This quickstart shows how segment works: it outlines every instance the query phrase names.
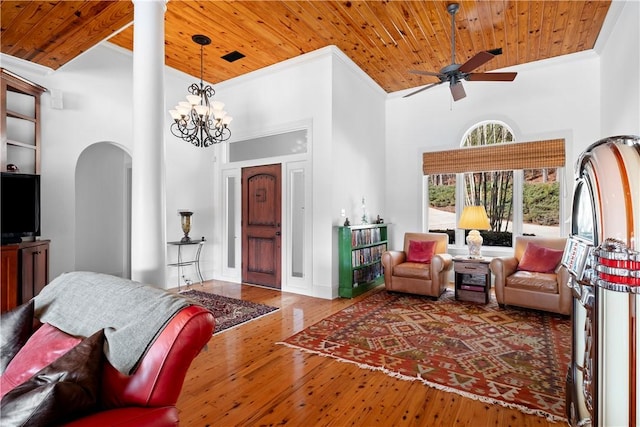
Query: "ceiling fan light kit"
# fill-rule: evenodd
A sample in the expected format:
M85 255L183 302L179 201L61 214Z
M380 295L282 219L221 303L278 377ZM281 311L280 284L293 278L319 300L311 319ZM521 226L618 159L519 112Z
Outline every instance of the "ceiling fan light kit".
M441 82L432 83L406 95L404 97L409 97L445 82L449 82L450 91L455 102L467 96L462 84L462 80L473 81L513 81L518 73L512 72L486 73L473 73L472 71L488 62L496 56L502 54L502 48L493 49L479 52L471 58L461 65L455 62L455 15L459 9L459 3L451 3L447 5L447 10L451 17L451 64L445 66L438 72L434 72L415 70L410 70L411 73L422 75L437 77Z

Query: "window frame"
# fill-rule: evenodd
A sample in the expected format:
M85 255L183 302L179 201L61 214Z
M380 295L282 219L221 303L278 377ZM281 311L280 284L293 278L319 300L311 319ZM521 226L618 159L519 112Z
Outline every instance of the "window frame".
M522 235L523 231L524 186L525 182L524 169L512 169L513 181L512 242L511 247L501 246L483 246L483 253L488 256L500 256L512 252L516 237ZM560 191L558 237L564 236L567 232L567 226L564 220L566 209L566 197L562 197L567 193L565 174L565 166L548 166L549 169L555 168ZM455 203L456 225L459 220L464 206L464 175L471 172L456 172L456 178ZM426 233L429 229L429 210L430 206L429 183L430 174L423 174L422 186L423 202L423 224L422 228ZM460 142L460 148L465 148L465 141L470 133L480 126L485 126L491 123L496 123L507 128L513 137L513 141L504 143L518 143L513 131L509 125L499 120L485 120L470 127L464 134ZM466 253L465 231L455 227L455 242L449 245L450 252L454 254L462 254ZM498 144L489 144L484 147Z

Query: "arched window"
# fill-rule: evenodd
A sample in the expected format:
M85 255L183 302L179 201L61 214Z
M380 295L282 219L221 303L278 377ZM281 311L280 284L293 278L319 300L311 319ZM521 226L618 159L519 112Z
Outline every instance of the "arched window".
M462 207L470 205L483 205L488 216L491 229L487 231L481 231L483 238L487 235L485 246L511 246L513 217L513 196L514 170L500 170L465 173L461 174L463 181L462 190ZM468 130L461 143L461 147L474 147L515 142L513 132L506 124L496 121L485 121Z
M488 214L491 230L481 231L485 246L511 247L514 235L534 235L556 237L561 234L560 220L561 168L551 167L525 169L536 163L541 156L543 165L560 151L563 160L552 159L548 164L564 164L564 144L563 140L542 141L517 145L513 132L505 123L498 121L485 121L474 126L466 132L461 142L462 149L428 154L449 158L459 152L465 155L455 159L452 173L431 173L427 174L428 214L428 231L448 232L451 244L463 247L466 231L457 229L457 221L464 206L473 205L483 205ZM484 146L491 151L491 157L479 148ZM463 149L476 146L478 151L469 151ZM444 165L437 172L445 172L449 169ZM510 144L502 149L498 144ZM477 157L486 158L478 163ZM547 152L547 144L553 148ZM515 148L517 155L511 158ZM534 156L537 161L530 161ZM526 151L532 149L531 154Z

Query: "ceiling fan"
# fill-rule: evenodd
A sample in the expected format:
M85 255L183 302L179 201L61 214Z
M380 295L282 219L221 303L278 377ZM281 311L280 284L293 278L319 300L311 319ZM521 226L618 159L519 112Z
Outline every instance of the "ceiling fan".
M484 73L473 73L472 71L492 59L494 56L502 54L502 48L479 52L462 65L455 63L455 15L459 9L459 3L451 3L447 5L447 10L451 17L451 43L452 57L451 64L444 67L438 72L433 72L414 70L408 71L415 74L439 77L440 81L426 86L403 97L408 97L445 82L449 82L450 90L455 102L467 96L461 82L462 80L475 81L513 81L518 73L512 72Z

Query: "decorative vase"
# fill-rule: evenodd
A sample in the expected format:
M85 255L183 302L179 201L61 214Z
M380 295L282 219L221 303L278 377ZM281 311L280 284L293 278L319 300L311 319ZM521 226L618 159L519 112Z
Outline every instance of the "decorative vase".
M188 235L190 231L191 227L191 217L193 214L193 212L187 211L182 211L180 212L181 218L181 222L182 230L184 233L184 237L182 237L181 242L190 242L191 240L189 236Z

